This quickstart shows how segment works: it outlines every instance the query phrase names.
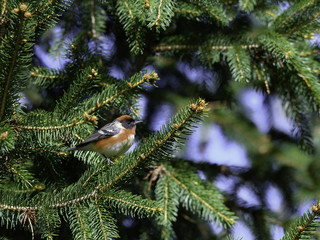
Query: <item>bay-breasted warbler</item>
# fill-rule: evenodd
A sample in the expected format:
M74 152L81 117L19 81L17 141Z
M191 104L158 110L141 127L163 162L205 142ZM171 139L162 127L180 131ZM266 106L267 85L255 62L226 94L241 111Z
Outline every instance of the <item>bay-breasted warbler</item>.
M67 150L82 150L98 152L107 158L120 155L126 152L132 145L134 141L135 136L136 124L142 122L142 121L132 119L130 115L122 115L110 123L107 124L88 137L86 140L73 147L72 147Z

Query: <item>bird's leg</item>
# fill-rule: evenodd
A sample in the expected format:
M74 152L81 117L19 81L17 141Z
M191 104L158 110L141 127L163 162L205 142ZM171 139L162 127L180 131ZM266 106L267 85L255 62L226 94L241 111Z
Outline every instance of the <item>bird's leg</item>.
M104 154L101 155L104 156L107 160L110 165L115 163L113 162Z

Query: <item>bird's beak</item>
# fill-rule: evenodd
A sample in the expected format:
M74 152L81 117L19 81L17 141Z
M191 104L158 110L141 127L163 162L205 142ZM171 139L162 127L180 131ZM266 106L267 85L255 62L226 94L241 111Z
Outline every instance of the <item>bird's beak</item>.
M135 120L134 124L136 125L137 124L142 122L144 121L139 120Z

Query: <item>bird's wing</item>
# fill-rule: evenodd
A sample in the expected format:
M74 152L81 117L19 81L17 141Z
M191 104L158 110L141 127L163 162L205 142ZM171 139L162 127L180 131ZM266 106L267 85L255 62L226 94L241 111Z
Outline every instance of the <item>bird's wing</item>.
M114 122L113 122L106 125L99 130L95 132L91 135L84 141L77 145L76 144L76 148L80 148L83 147L89 143L97 141L101 139L108 138L113 136L119 133L121 129L119 129Z

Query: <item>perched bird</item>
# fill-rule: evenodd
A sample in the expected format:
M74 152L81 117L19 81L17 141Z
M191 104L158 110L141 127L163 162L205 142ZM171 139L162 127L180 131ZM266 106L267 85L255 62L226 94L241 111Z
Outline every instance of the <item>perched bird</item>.
M101 154L107 158L120 155L126 152L132 145L134 141L135 136L136 124L142 122L142 121L132 119L129 115L122 115L114 120L112 123L107 124L97 131L91 135L84 141L74 147L69 148L68 150L80 150L93 151L97 152Z

